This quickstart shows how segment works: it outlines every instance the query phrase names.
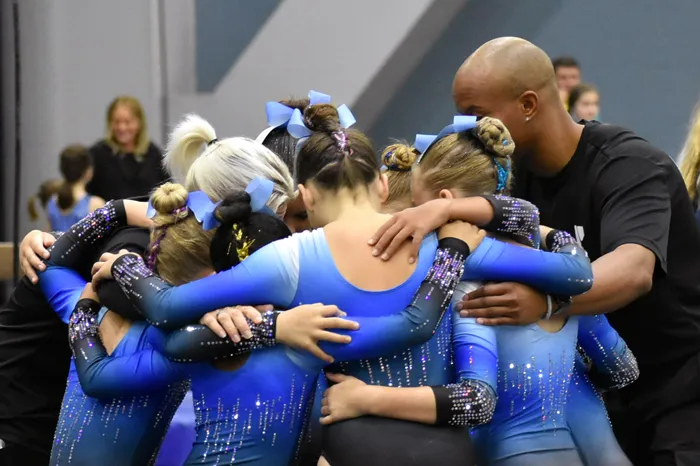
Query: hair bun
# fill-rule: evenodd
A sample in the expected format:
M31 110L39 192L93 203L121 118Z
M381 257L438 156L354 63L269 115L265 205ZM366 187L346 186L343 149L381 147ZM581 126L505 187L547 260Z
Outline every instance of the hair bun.
M484 117L477 122L477 126L474 130L477 138L484 146L487 151L499 156L505 157L509 157L514 153L515 145L508 130L502 122L496 118Z
M304 111L304 116L305 122L312 131L332 133L340 128L340 119L336 107L330 104L317 104L307 107Z
M216 218L224 225L230 225L248 219L252 212L250 195L244 191L237 191L228 196L217 208L215 214Z
M163 225L169 223L174 223L178 220L179 216L177 217L172 215L176 210L186 206L188 198L188 192L186 188L179 184L169 182L162 185L154 191L151 197L151 204L158 214L158 216L167 216L170 220L164 218L156 219L156 223Z
M414 147L403 143L398 143L387 146L382 155L382 162L389 170L404 171L410 171L416 162L418 154Z

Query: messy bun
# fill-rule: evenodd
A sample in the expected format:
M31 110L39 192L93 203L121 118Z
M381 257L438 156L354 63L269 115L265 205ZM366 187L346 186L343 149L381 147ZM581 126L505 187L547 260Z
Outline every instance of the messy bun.
M291 232L285 223L279 217L257 212L252 212L250 195L244 191L238 191L233 193L216 208L215 215L221 224L212 238L209 254L215 271L219 272L235 266L244 260L251 254L269 243L291 235Z
M189 213L185 208L188 198L188 192L183 185L168 182L162 185L154 191L151 197L151 204L156 211L156 215L153 220L155 227L161 227L171 225L187 217Z
M206 120L195 114L189 114L177 125L171 134L168 142L163 160L164 167L174 180L181 183L185 184L185 179L190 168L199 157L205 152L208 143L216 139L216 134L214 128Z
M204 191L213 202L225 199L236 189L243 189L254 179L260 177L268 179L274 183L273 192L266 205L276 212L282 212L288 202L296 197L295 185L289 169L281 159L261 144L247 138L237 137L216 140L216 135L211 125L197 115L188 115L175 129L171 135L164 163L173 177L184 185L188 191Z
M330 104L315 104L317 105L308 106L303 113L305 122L308 128L313 131L331 133L340 129L340 119L336 107Z
M385 148L382 154L382 160L384 165L388 170L403 171L410 171L417 159L418 153L415 148L407 144L401 143L396 143Z
M301 146L295 162L295 174L298 183L305 184L312 179L318 187L331 191L346 188L352 190L370 185L380 175L380 165L376 154L369 139L360 131L342 128L336 107L330 104L315 104L304 109L304 123L313 133Z
M508 130L499 119L484 117L478 121L476 127L459 133L449 134L433 143L424 155L419 164L418 175L421 179L422 185L433 189L437 195L441 189L454 189L466 196L488 194L509 194L512 176L510 157L516 147Z
M514 151L514 144L511 136L508 130L500 120L489 117L483 117L477 124L473 131L476 137L483 145L487 151L497 156L504 157L511 157Z
M411 195L411 171L418 157L418 153L414 147L404 143L396 143L385 148L382 154L382 160L384 165L387 169L385 173L388 181L389 194L385 203L387 211L400 211L412 206Z

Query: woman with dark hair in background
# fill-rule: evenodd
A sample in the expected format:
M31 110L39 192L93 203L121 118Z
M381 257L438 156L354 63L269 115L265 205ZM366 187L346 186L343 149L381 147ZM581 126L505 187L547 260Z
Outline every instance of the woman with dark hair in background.
M60 154L60 170L63 180L55 196L51 197L47 205L47 212L52 231L66 231L89 213L104 205L105 201L100 197L88 194L86 188L93 175L93 167L91 155L87 148L81 145L72 145L65 148Z
M593 85L581 83L575 86L570 90L568 98L568 110L573 119L577 122L581 120L591 121L599 119L600 105L600 96L598 91Z
M161 166L162 151L149 139L144 111L141 104L136 98L129 96L120 96L113 100L108 107L106 118L107 126L105 138L90 148L94 164L94 175L87 187L88 192L106 200L127 198L148 195L152 189L161 184L169 178Z

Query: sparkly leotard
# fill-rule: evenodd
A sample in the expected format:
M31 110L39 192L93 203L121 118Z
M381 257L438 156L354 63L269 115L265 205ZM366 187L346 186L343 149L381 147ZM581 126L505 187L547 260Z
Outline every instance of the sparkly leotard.
M638 374L634 357L604 317L596 316L571 317L557 333L549 333L535 324L525 327L502 326L498 327L485 327L477 325L472 319L455 319L455 332L468 335L455 350L455 361L460 377L481 380L498 391L498 401L491 423L474 429L473 436L479 456L485 464L514 465L581 465L583 457L613 461L618 455L620 447L603 450L591 443L588 421L597 421L600 413L587 413L583 407L591 407L590 399L580 374L574 374L574 361L577 357L576 342L581 346L601 372L608 376L610 387L624 386L634 380ZM569 235L559 232L551 250L576 250L577 246ZM616 443L608 422L607 427L595 433L596 440ZM460 283L452 301L460 300L465 291ZM577 431L579 440L586 431L587 438L577 443L571 430ZM572 397L569 391L572 382L579 396ZM570 419L566 409L575 404L573 415ZM622 464L626 463L594 462L589 464ZM465 375L465 362L468 371Z
M306 418L306 407L314 384L304 383L304 379L315 381L322 363L314 358L280 347L252 354L240 371L232 372L219 371L207 364L193 365L189 368L197 382L194 392L197 400L206 394L220 395L226 401L239 397L224 407L237 412L229 417L209 406L198 406L198 423L202 426L189 462L199 464L256 461L260 464L287 464L293 454ZM439 307L446 308L453 287L462 271L465 250L452 257L445 251L437 257L426 281L421 285L417 297L404 313L370 319L356 318L362 329L354 332L352 345L329 345L324 349L337 358L350 357L371 357L383 353L394 344L405 347L429 338L440 317ZM79 306L71 317L71 343L77 357L78 374L85 387L109 394L145 390L156 390L173 378L179 370L170 366L151 348L137 348L108 357L97 336L97 320L93 311ZM201 326L193 326L174 333L166 346L181 358L193 357L182 348L203 343L221 343L220 339L204 337ZM225 350L231 355L274 343L274 313L267 313L265 320L267 325L254 326L255 339ZM87 246L81 237L92 237L89 230L76 238L74 234L56 246L58 262L71 264L73 255ZM94 225L105 231L109 225L98 211ZM144 331L157 341L160 331L148 325ZM57 271L58 267L49 267L49 273ZM365 352L356 350L363 345L367 348ZM210 423L210 413L217 417ZM431 313L430 318L422 317L427 312ZM270 367L275 367L277 371L269 372ZM385 337L384 332L390 332L390 337ZM64 275L70 271L60 270Z
M582 460L586 466L604 465L609 466L630 466L631 463L620 447L614 435L599 389L621 388L635 381L640 373L635 358L623 340L608 323L605 316L581 316L579 320L579 341L587 359L593 363L592 372L599 387L595 386L587 374L587 367L580 356L576 359L571 385L566 406L566 420Z
M100 465L152 464L156 457L158 449L172 417L187 389L187 383L176 382L183 377L175 370L176 365L157 355L151 348L149 342L161 337L152 334L155 330L144 321L134 323L112 353L112 357L129 360L130 373L123 370L103 370L94 364L95 358L89 359L79 352L71 361L66 389L56 430L51 456L50 465ZM48 292L49 300L60 317L66 322L86 283L75 271L49 266L41 277L42 288ZM155 372L162 374L161 383L155 385L136 376L136 370L150 364L157 366ZM81 378L76 368L76 361L84 366ZM117 381L128 380L125 388ZM51 292L60 289L61 293Z
M415 289L435 253L437 242L434 235L427 237L422 246L416 271L406 282L388 291L374 292L358 289L344 280L335 267L323 230L296 235L265 247L234 269L199 281L177 287L169 286L142 266L141 262L125 256L114 263L113 275L122 285L138 307L155 323L162 326L177 325L211 309L235 302L259 303L268 302L284 307L318 301L337 304L353 318L386 313L397 306L397 302L405 302ZM565 288L558 291L573 293L580 292L581 284L590 278L590 264L582 264L575 259L512 246L487 238L470 257L475 257L475 267L483 272L483 277L498 280L519 279L536 285L543 281L545 288L553 282L548 275L530 265L534 262L544 265L558 264L572 272L558 282ZM403 361L397 361L397 371L386 371L384 360L373 359L358 368L357 376L366 379L374 377L374 383L388 383L391 378L407 377L415 384L424 377L419 371L407 371ZM222 430L227 422L229 429L233 428L232 422L213 416L230 404L215 396L199 403L198 410L210 432L218 425ZM444 372L444 361L442 357L436 363L436 374ZM386 346L380 354L392 354L392 347ZM387 332L382 339L389 341L395 337ZM432 364L426 364L425 371L432 371ZM260 399L261 404L271 401ZM466 266L471 266L468 258Z

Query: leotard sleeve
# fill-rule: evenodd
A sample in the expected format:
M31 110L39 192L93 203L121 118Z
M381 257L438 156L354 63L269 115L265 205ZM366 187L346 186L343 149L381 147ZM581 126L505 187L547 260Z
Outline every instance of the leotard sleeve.
M62 321L67 324L71 314L87 282L78 272L64 267L54 266L48 266L47 269L40 273L41 278L39 282L40 287L44 295L51 306Z
M182 367L168 360L153 348L147 348L128 355L115 357L109 356L99 337L97 316L102 305L93 300L83 299L78 302L70 319L69 328L69 340L73 353L80 383L83 390L88 396L99 398L111 398L141 394L164 389L168 385L184 378L185 373Z
M585 251L576 243L565 244L553 252L532 249L506 243L488 237L483 239L478 248L466 259L464 281L512 281L526 284L546 293L564 296L575 296L586 292L592 287L593 281L592 267Z
M525 200L501 195L486 195L481 196L490 203L494 211L492 221L483 226L483 230L504 235L524 245L538 249L541 242L539 225L540 227L539 210L535 205Z
M477 324L474 318L461 318L458 313L453 312L453 350L456 375L456 382L448 385L432 387L436 401L436 425L473 426L490 422L494 412L497 400L498 355L495 328ZM465 282L458 284L458 296L477 287Z
M353 337L350 344L337 344L320 341L319 346L338 361L373 358L388 354L400 348L407 348L427 341L437 328L463 270L464 257L468 254L468 246L460 240L447 238L440 240L435 261L415 295L410 305L402 312L380 317L352 317L361 326L355 331L337 330L335 332ZM205 326L192 325L174 332L167 338L166 355L177 361L192 362L233 356L276 344L274 334L278 311L265 313L261 325L248 322L254 337L237 343L218 337Z
M296 292L297 281L291 268L297 266L284 260L287 256L285 249L296 246L291 237L268 245L257 251L235 267L209 277L178 286L173 286L162 279L147 268L142 258L134 255L125 255L118 258L113 264L112 275L139 311L155 326L165 329L175 329L196 321L207 312L235 304L245 303L250 305L269 304L283 308L288 308Z
M105 243L115 229L126 226L126 213L123 201L109 201L102 208L97 209L75 224L66 232L58 238L54 244L49 248L50 258L44 262L48 265L55 265L75 269L84 261L87 254L92 253Z
M609 323L604 314L594 316L579 316L578 342L581 348L592 364L592 378L601 389L615 389L624 387L635 381L639 376L639 368L635 357L625 342Z

